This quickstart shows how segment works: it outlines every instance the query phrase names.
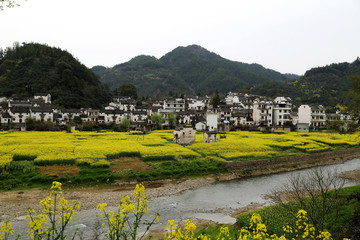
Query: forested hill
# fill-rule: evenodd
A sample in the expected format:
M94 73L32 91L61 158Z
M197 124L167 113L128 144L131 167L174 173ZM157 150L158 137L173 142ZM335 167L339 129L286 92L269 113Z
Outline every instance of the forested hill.
M193 45L185 47L179 47L168 53L159 59L149 56L139 56L134 58L128 62L114 66L113 68L106 68L102 66L96 66L91 69L99 76L101 81L106 84L112 89L116 88L124 82L129 82L134 84L141 95L158 93L167 94L170 92L187 93L208 93L217 90L222 93L248 88L254 85L272 82L286 82L294 79L294 75L285 75L257 64L249 64L238 62L228 60L197 45Z
M360 60L358 59L351 63L343 63L333 64L323 67L311 68L313 69L307 71L304 76L296 80L286 84L272 83L265 84L261 86L256 86L250 90L254 93L273 97L281 95L291 96L294 99L296 104L304 103L313 104L321 104L328 107L333 107L344 102L344 92L351 90L351 84L347 77L354 75L360 75Z
M69 52L59 49L36 43L24 43L23 45L15 44L13 48L8 48L4 50L0 50L0 96L12 97L31 97L37 93L49 93L52 95L53 103L59 106L69 108L92 107L100 107L111 99L110 91L103 85L100 82L93 72L80 63Z

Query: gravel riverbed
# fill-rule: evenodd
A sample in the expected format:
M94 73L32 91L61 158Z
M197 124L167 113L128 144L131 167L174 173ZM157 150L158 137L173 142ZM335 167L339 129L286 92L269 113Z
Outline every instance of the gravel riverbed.
M123 195L132 195L137 182L127 182L119 181L100 188L96 187L67 189L65 188L63 192L63 197L69 200L73 200L80 201L81 205L81 210L95 209L99 203L103 203L105 202L110 206L117 206ZM37 210L40 206L39 202L47 197L50 191L49 189L30 189L32 190L0 192L0 221L8 220L27 215L27 208L31 208ZM234 179L238 176L231 174L223 174L219 175L190 179L164 180L145 182L141 182L146 188L146 195L149 200L157 197L173 195L182 191L199 187L219 181L225 181Z

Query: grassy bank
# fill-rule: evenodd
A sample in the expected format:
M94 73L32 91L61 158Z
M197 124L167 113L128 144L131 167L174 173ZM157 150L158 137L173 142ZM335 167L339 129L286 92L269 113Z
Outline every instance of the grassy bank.
M359 237L360 231L359 223L360 221L360 185L344 188L340 191L340 195L336 199L332 199L332 201L341 201L338 212L334 209L326 214L325 229L331 233L334 239L350 238L351 236L355 236ZM285 210L284 206L278 205L274 205L250 212L237 217L237 225L241 227L248 227L250 218L253 213L258 213L262 218L266 226L269 233L272 234L282 235L284 233L283 226L296 226L295 217L297 212L301 208L298 202L293 201L285 204L292 205L291 208L296 210L292 212ZM329 191L328 195L331 200L332 194L333 193Z

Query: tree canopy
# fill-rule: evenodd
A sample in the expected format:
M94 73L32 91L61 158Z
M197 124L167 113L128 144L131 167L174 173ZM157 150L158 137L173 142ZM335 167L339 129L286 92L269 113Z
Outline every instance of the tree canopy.
M346 109L348 112L353 118L355 120L359 123L360 121L360 76L350 76L349 79L352 85L352 89L345 94L345 96L347 100L346 105Z
M0 48L0 86L0 96L13 97L31 97L37 93L50 93L53 99L53 103L61 107L70 108L74 108L89 107L98 108L111 100L111 94L107 87L101 84L95 74L66 51L57 48L35 43L23 43L22 45L15 43L13 47L9 47L4 50Z
M122 96L126 96L130 97L134 99L137 99L138 95L137 94L137 89L135 85L131 83L122 83L118 89L118 94Z

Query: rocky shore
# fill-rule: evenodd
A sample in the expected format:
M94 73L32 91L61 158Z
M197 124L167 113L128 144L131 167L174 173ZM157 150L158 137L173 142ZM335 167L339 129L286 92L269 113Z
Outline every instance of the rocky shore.
M98 204L106 202L110 206L117 206L123 195L132 195L137 182L127 182L119 181L105 187L77 188L63 191L63 197L69 200L81 201L81 210L93 209L97 207ZM27 214L27 208L38 209L40 206L39 201L47 197L50 191L48 190L32 189L32 190L0 192L0 222L6 220L13 219ZM146 188L146 195L148 199L175 194L185 190L196 188L219 181L225 181L234 179L238 176L231 174L223 174L215 176L213 175L205 177L189 179L163 180L147 182L141 182Z

